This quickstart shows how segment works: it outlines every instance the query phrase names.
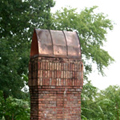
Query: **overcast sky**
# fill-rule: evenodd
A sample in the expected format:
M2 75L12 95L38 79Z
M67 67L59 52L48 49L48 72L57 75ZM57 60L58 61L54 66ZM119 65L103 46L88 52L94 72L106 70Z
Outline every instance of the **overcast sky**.
M112 20L115 23L114 28L113 30L108 32L107 37L107 41L104 46L104 49L108 51L108 52L115 60L116 61L112 64L106 69L105 70L106 77L103 77L99 75L98 74L94 69L94 71L90 76L91 81L92 79L92 84L100 89L104 89L108 87L110 85L120 85L120 0L55 0L56 2L56 4L54 8L52 8L52 12L56 12L54 11L61 9L61 7L65 7L70 6L73 8L77 8L78 10L82 10L86 7L98 6L97 11L98 12L102 12L106 15L108 15L108 18Z

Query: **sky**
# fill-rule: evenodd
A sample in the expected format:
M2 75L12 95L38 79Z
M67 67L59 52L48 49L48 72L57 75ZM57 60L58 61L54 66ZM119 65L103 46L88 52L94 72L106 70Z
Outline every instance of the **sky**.
M54 11L62 9L60 8L63 7L71 6L73 8L77 8L79 12L80 11L82 10L86 7L89 8L93 6L98 6L97 11L97 12L101 13L101 12L108 16L109 19L113 21L114 25L114 29L112 31L108 31L108 33L106 37L107 38L107 42L105 44L103 48L104 49L115 59L115 62L105 69L104 71L106 75L105 77L98 75L98 74L97 70L95 70L90 74L89 78L94 86L95 86L101 90L103 90L111 85L118 85L120 86L120 52L120 12L120 1L118 0L53 0L56 1L56 4L54 8L52 8L51 12L56 12Z

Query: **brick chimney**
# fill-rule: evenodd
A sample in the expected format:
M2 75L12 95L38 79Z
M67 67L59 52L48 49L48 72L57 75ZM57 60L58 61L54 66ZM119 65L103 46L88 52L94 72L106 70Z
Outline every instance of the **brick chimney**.
M30 120L81 120L81 92L83 84L83 64L81 60L81 55L80 44L78 36L76 32L65 31L43 30L39 29L35 29L33 35L31 46L30 58L29 67L29 83L31 106L31 115Z

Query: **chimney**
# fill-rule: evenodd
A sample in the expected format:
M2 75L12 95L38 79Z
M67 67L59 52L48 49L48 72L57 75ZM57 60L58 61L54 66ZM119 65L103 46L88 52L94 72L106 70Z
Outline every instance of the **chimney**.
M44 30L39 29L35 29L33 35L31 46L30 58L29 67L29 83L28 81L30 91L31 109L31 115L30 120L81 120L81 92L83 85L83 64L81 58L81 56L80 41L76 32L66 31Z

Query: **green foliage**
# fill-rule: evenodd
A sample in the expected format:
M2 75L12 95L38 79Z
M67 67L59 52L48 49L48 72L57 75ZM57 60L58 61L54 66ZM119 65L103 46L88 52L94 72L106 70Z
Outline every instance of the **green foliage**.
M91 73L92 69L92 63L95 63L97 66L99 72L103 75L104 75L103 69L109 65L112 61L114 61L112 57L108 54L108 52L102 49L103 44L106 40L106 36L107 32L108 29L112 30L113 26L111 22L104 14L100 13L94 13L94 11L96 8L96 6L92 7L93 8L87 9L87 8L79 13L75 11L77 10L76 9L70 8L63 8L62 10L58 11L54 14L53 15L53 23L54 29L64 30L71 31L77 31L77 32L79 36L81 45L82 53L83 60L85 68L85 72L84 73L85 75Z
M23 99L18 99L11 97L11 96L6 99L6 101L4 100L3 93L4 92L0 91L0 119L4 118L4 116L6 120L11 120L9 119L14 120L20 120L24 119L25 120L29 120L30 118L30 113L29 102L27 101L21 100Z
M95 88L89 81L85 86L84 84L82 95L82 104L81 108L82 114L82 120L119 120L120 118L120 87L118 86L110 86L106 89L98 92L97 88Z
M32 34L33 30L35 27L47 29L50 28L51 24L50 18L51 20L50 8L54 6L54 4L53 0L46 0L42 1L36 0L0 0L0 52L0 66L1 64L0 71L0 90L2 90L4 94L4 98L6 99L10 95L12 95L17 98L23 98L23 94L21 94L21 90L24 86L26 82L23 81L26 79L23 79L23 74L28 74L28 67L30 48L30 41Z
M99 104L104 112L105 116L105 119L114 120L119 120L120 118L120 87L118 86L110 86L105 90L100 92L99 96L97 100L98 101L100 101L96 104Z
M82 102L81 106L82 120L87 120L91 118L93 118L94 115L94 117L98 114L96 113L94 107L95 109L95 104L94 103L97 96L98 90L97 88L92 85L90 81L88 81L83 87L83 89L81 95L81 104Z

